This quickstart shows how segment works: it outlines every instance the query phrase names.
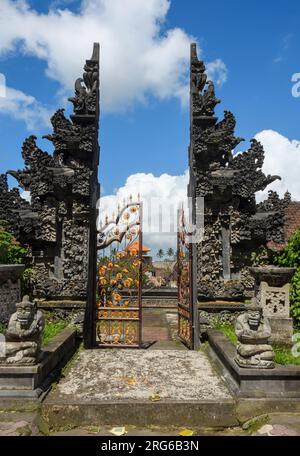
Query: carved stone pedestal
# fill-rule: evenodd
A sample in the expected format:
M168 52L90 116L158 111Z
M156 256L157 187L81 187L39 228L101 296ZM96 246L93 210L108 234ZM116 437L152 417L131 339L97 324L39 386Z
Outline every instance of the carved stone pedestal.
M15 303L20 301L21 296L20 289L20 277L25 267L24 265L0 265L0 322L7 323L9 319L11 314L15 312Z
M271 341L277 343L281 343L288 344L292 342L293 328L293 321L290 317L290 302L289 298L290 288L290 281L295 271L295 268L287 268L271 266L265 266L263 267L253 267L249 269L255 280L253 304L260 305L263 309L263 313L268 319L270 323L272 332Z

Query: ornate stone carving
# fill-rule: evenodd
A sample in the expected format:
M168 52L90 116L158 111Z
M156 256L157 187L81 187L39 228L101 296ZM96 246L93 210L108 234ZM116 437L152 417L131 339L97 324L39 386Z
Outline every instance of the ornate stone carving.
M238 365L243 368L269 369L275 367L274 360L274 353L272 347L269 343L269 340L271 336L271 329L270 324L267 318L263 316L263 312L261 306L249 306L248 310L237 318L235 327L235 331L238 339L237 350L237 355L235 360Z
M97 215L96 204L99 197L98 170L99 156L98 134L99 120L99 45L95 44L92 58L85 63L83 78L76 81L75 88L75 95L71 100L74 106L74 113L70 119L66 118L63 109L59 109L52 118L53 133L44 137L53 143L54 149L53 155L42 150L36 145L36 136L31 136L24 141L22 152L25 165L23 170L9 172L18 182L23 189L30 192L31 200L30 204L20 198L18 190L8 191L5 177L0 178L0 201L4 200L7 213L3 215L11 227L17 231L17 237L30 246L32 253L32 266L35 278L33 295L36 300L61 301L68 301L69 307L72 300L85 302L91 292L91 298L96 289L92 276L96 276L96 223ZM2 209L0 205L0 219L2 214Z
M76 79L75 86L75 96L68 99L73 103L74 107L74 113L82 115L97 115L98 109L98 100L99 78L99 65L98 61L99 59L97 46L95 46L92 58L85 63L84 70L83 78Z
M253 304L261 306L265 316L269 319L272 329L272 340L276 342L288 344L292 342L293 328L293 323L290 317L290 301L289 297L290 291L290 281L295 271L295 268L289 268L270 266L262 267L250 267L249 270L255 280L254 291Z
M16 312L11 315L5 337L5 358L0 358L0 362L5 364L22 365L30 365L38 363L40 353L42 332L44 328L44 318L42 312L37 310L35 304L31 303L28 296L24 296L23 301L16 304Z
M189 157L190 175L189 194L194 200L193 216L195 224L196 208L196 197L204 197L204 234L202 242L197 244L197 272L199 297L207 299L221 298L235 298L240 299L246 296L251 296L253 283L247 272L247 266L252 266L251 253L255 252L269 241L283 242L284 209L289 202L289 194L282 199L274 192L270 192L269 197L264 203L256 204L255 193L264 189L271 183L281 177L264 174L262 170L264 159L264 151L262 146L257 140L252 139L250 149L237 155L232 152L243 139L235 136L235 116L230 112L225 110L224 117L220 122L214 115L214 107L220 101L215 96L213 84L207 80L204 63L197 58L196 45L191 45L191 130Z

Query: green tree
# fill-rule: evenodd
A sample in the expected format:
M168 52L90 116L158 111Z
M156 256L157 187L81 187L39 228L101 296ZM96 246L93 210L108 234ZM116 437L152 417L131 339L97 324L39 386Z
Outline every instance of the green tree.
M158 257L161 259L162 258L166 255L165 254L163 249L159 249L156 255Z
M173 258L174 258L174 249L170 247L169 249L168 247L167 253L168 257Z

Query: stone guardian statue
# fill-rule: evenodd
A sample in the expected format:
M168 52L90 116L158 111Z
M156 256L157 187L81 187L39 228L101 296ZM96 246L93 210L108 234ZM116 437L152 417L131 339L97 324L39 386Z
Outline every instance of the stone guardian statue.
M270 324L267 318L263 316L263 312L260 306L249 305L249 307L246 312L239 316L236 321L235 331L238 339L237 350L235 361L240 367L245 368L268 369L275 367L274 358L274 352L269 342L271 335L271 329Z
M41 341L42 333L45 324L44 317L41 311L37 310L36 305L30 301L28 296L24 296L22 302L16 304L16 312L11 315L6 333L5 334L5 357L0 359L0 363L20 365L33 365L38 363L41 351Z

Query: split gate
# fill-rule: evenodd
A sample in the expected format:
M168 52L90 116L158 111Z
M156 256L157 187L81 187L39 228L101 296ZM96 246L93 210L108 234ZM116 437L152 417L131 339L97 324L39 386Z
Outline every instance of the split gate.
M118 215L110 220L106 218L105 222L98 232L98 291L96 308L94 314L94 338L96 346L104 348L114 347L125 348L140 348L142 344L142 287L143 269L142 246L142 202L131 202L118 211ZM184 210L180 209L178 213L177 258L178 293L178 335L181 341L190 349L195 349L198 345L197 320L198 318L194 271L194 245L187 227Z
M177 257L178 285L178 335L181 341L190 349L195 349L198 345L198 338L197 323L198 319L197 300L196 280L194 276L194 245L191 241L191 233L189 233L184 209L182 207L178 212Z

